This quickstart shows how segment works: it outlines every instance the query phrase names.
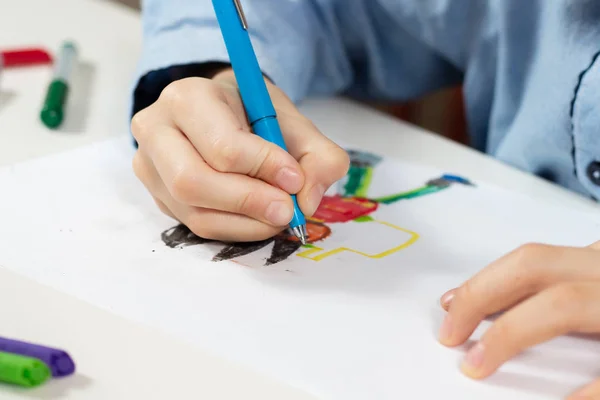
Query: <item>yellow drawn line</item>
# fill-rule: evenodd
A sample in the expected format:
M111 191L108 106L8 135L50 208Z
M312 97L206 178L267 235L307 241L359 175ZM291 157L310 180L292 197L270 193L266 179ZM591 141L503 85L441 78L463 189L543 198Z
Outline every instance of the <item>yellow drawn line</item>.
M372 222L381 224L406 233L410 234L411 238L404 243L389 250L376 254L369 254L345 247L342 247L328 251L324 253L316 255L316 253L320 253L326 249L314 247L298 254L297 256L316 261L320 261L328 257L344 252L351 252L372 259L381 259L406 248L415 243L419 238L419 234L394 225L386 222L374 220Z

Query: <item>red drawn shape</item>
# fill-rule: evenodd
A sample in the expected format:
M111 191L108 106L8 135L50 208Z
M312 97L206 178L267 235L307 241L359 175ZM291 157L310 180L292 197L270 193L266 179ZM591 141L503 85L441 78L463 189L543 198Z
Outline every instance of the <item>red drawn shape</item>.
M325 196L322 201L317 210L312 218L319 221L331 223L339 223L348 222L360 217L368 215L378 209L378 203L362 198L335 196Z

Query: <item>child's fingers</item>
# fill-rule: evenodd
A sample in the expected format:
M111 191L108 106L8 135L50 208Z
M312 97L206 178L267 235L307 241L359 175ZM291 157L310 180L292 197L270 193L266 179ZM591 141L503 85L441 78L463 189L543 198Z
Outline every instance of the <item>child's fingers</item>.
M208 239L227 241L253 241L266 239L278 233L281 229L261 222L246 216L191 206L178 202L171 196L169 191L152 164L144 160L144 156L138 153L134 160L134 169L138 177L152 194L161 210L166 214L171 216L185 225L193 232L199 236Z
M305 183L302 189L298 194L299 205L307 215L312 215L317 209L326 190L332 185L346 175L349 167L349 158L347 153L340 147L325 136L306 118L296 111L286 113L280 111L279 118L290 153L298 160L304 173Z
M220 172L241 174L257 178L291 193L297 193L304 185L304 177L299 164L290 154L278 146L252 134L244 113L236 114L237 107L233 107L228 100L224 88L209 80L194 78L175 82L164 91L159 102L167 110L172 122L189 140L207 164L213 169Z
M470 377L478 379L487 377L496 371L499 366L524 350L558 336L572 332L596 333L600 331L600 283L594 282L590 283L584 281L557 285L530 298L506 313L493 324L478 343L471 348L466 357L462 367L463 371Z
M440 304L444 310L448 311L451 304L456 294L457 290L457 287L446 292L440 299ZM600 241L598 241L588 246L589 249L598 250L600 250Z
M493 263L453 292L447 315L440 332L440 341L445 345L454 346L464 343L484 318L513 306L528 297L554 284L582 280L593 280L600 281L600 270L598 266L600 253L588 248L573 248L533 244L524 246Z
M229 213L215 210L192 207L186 207L179 213L182 215L181 220L190 230L199 236L208 239L217 240L225 242L250 242L268 239L274 236L282 230L282 228L274 227L243 215Z
M160 136L156 137L148 147L147 151L161 179L164 183L170 194L177 202L191 206L212 209L231 213L244 215L278 227L283 227L289 223L293 214L293 204L289 194L260 180L243 175L215 171L206 164L186 137L174 128L166 126L158 128L162 131Z
M324 192L334 183L345 176L349 167L349 158L346 152L323 134L309 119L304 116L282 90L269 82L267 86L277 111L278 118L287 147L291 155L299 162L304 174L304 185L297 196L300 207L305 214L312 215L316 210L321 201Z

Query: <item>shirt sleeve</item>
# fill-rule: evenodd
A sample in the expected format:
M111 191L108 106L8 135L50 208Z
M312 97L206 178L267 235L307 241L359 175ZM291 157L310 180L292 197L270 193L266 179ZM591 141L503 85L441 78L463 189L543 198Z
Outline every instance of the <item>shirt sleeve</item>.
M338 0L326 0L323 6L317 6L318 2L286 0L244 0L243 5L248 22L251 39L263 72L269 77L296 102L304 98L314 84L315 79L320 79L320 91L331 93L341 90L351 82L352 77L342 44L335 35L329 35L337 28L319 18L320 13ZM144 39L142 53L134 81L136 86L142 77L152 71L160 70L175 65L212 62L228 62L228 56L210 0L143 0L142 5L143 29Z
M444 86L457 83L462 79L462 74L444 54L426 41L418 39L418 29L413 27L415 18L401 13L394 19L394 13L372 0L241 0L248 21L249 33L263 73L273 80L296 104L309 95L327 96L344 92L358 98L408 100ZM212 62L229 62L228 55L212 5L212 0L142 0L144 40L142 55L137 72L136 82L149 72L177 65ZM411 10L422 2L414 0L399 0L397 7L401 10Z

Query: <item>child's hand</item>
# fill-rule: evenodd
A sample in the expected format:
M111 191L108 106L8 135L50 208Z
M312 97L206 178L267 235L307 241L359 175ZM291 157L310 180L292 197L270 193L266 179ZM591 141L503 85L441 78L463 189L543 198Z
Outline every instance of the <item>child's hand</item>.
M326 189L346 174L349 163L346 152L322 135L312 123L301 114L281 90L268 83L289 153L251 133L232 71L228 69L211 79L191 78L178 81L166 88L154 104L135 115L132 122L132 131L140 146L132 164L136 174L148 189L163 212L185 224L197 235L209 239L232 241L248 241L265 239L281 231L291 220L293 213L291 194L297 193L300 207L306 215L311 215L317 208Z
M573 332L584 333L600 333L600 241L586 248L574 248L532 244L524 246L495 262L458 288L450 291L442 297L442 305L448 313L440 331L440 341L447 346L456 346L465 342L484 318L504 310L509 310L498 318L478 343L468 353L463 364L463 372L474 378L484 378L495 372L503 363L527 348L561 335ZM583 390L591 398L600 398L600 380Z

